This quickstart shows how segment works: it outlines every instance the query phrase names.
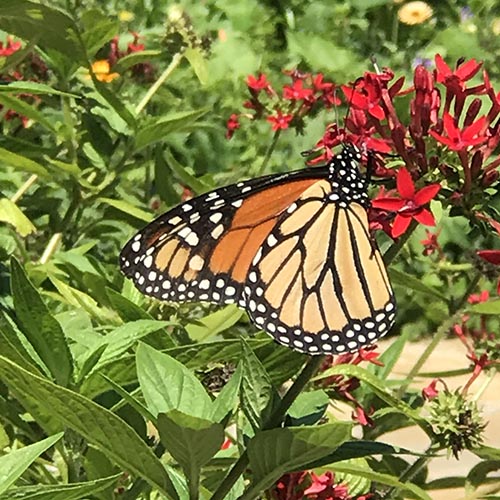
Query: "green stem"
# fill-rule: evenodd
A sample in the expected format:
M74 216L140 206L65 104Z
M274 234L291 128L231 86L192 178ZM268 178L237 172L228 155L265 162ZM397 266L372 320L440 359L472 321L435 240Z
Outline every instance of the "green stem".
M160 76L149 89L136 107L135 111L137 115L142 111L154 95L159 89L167 79L174 70L179 64L182 59L183 55L180 53L176 53L173 57L169 65Z
M405 233L398 238L397 242L396 242L390 246L383 256L383 259L386 266L390 264L394 259L405 244L413 233L417 226L418 226L418 222L412 218L410 225Z
M302 371L284 396L279 405L270 417L268 421L264 423L262 430L274 428L279 426L293 402L301 392L320 366L324 358L323 356L314 356L307 362ZM246 449L241 455L212 496L210 500L223 500L236 482L239 477L243 474L248 465L249 461Z
M199 493L200 475L200 471L197 467L192 470L188 477L189 499L192 500L199 500Z
M272 141L267 150L261 165L257 169L255 173L256 176L262 175L266 169L272 154L274 151L281 133L281 130L277 130L274 134Z

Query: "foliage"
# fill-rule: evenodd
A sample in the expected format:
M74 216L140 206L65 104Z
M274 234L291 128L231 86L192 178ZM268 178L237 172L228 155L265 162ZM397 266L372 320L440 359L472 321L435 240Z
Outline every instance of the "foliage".
M430 498L427 490L459 486L478 497L486 484L491 495L500 489L487 475L498 468L500 451L482 442L483 424L475 381L481 373L492 381L499 358L497 284L499 257L498 147L500 106L497 59L500 18L494 17L496 2L435 2L430 10L403 13L401 3L375 0L258 2L186 1L182 7L166 2L100 2L3 0L0 6L0 113L2 132L0 142L0 332L0 499L233 498L376 498ZM244 313L232 306L217 310L200 304L159 303L143 296L119 273L117 255L134 231L182 199L246 177L300 168L303 150L311 164L328 159L345 139L368 147L379 187L373 187L370 220L389 265L399 309L394 332L400 334L380 356L372 348L330 359L310 358L277 345L261 332L254 336ZM462 389L441 382L450 372L435 373L421 394L415 384L426 358L448 334L462 340L470 379ZM480 461L466 477L430 482L426 469L433 456L471 448ZM431 442L425 455L384 444L384 433L412 426ZM429 346L401 381L393 370L402 350L422 336ZM348 403L352 416L332 412L332 402ZM391 70L366 71L374 51L377 61ZM436 232L420 227L437 224ZM345 126L335 117L346 115Z

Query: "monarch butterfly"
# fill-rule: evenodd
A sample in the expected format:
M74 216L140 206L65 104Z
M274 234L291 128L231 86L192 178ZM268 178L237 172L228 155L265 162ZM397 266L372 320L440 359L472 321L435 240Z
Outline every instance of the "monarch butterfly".
M339 155L322 167L311 167L283 174L268 175L218 189L185 202L159 217L138 233L124 246L120 258L121 269L142 293L168 301L204 301L220 304L236 304L246 310L252 322L275 338L279 343L309 354L338 354L357 350L385 335L395 321L395 300L380 253L369 234L367 212L370 203L367 192L367 180L359 171L360 151L353 145L345 145Z

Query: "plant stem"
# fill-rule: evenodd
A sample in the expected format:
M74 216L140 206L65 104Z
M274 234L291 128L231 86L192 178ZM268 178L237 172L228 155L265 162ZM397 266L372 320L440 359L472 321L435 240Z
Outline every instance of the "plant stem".
M12 203L16 203L34 183L38 178L37 174L32 174L29 178L18 190L11 198Z
M200 476L200 472L199 468L195 467L190 472L188 479L189 496L189 500L199 500L199 492Z
M40 264L45 264L51 257L56 251L62 239L62 233L55 233L51 238L44 251L39 261Z
M278 427L295 399L301 392L315 373L321 364L324 358L323 356L313 356L305 365L302 371L284 396L279 405L267 421L263 425L262 430ZM249 461L246 449L241 455L212 496L210 500L223 500L237 480L243 473L248 465Z
M405 244L413 233L418 224L416 220L412 219L410 225L405 233L399 237L397 241L389 247L383 256L383 260L386 265L390 264L394 259Z
M137 115L142 111L154 95L159 89L167 79L174 70L179 64L182 59L183 55L180 53L176 53L173 57L169 65L163 72L160 76L149 89L136 107L135 111Z
M281 130L277 130L274 134L272 141L268 148L266 152L263 160L262 163L255 173L258 177L258 175L262 175L265 170L266 169L271 156L277 144L278 140L280 136Z
M486 379L472 399L473 401L477 402L487 388L493 380L497 372L496 368L492 367L494 368L490 368L488 375Z

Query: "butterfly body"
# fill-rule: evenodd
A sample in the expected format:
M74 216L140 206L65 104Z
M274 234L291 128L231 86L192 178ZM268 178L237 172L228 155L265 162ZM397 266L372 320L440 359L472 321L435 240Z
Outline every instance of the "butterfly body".
M356 350L385 335L394 322L395 308L394 297L381 256L368 232L367 210L369 203L366 180L358 170L360 154L354 146L347 147L326 166L267 176L228 186L185 202L155 220L130 240L121 252L121 268L143 293L168 301L206 301L219 304L235 303L246 310L254 324L271 334L278 342L308 354L341 353Z

